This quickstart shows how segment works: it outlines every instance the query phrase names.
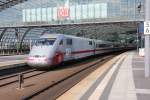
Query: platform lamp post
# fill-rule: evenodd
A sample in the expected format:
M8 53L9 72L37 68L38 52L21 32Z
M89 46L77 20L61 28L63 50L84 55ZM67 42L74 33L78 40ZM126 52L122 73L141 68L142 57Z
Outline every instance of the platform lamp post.
M149 7L150 3L150 0L145 0L145 17L144 28L145 42L145 76L146 78L150 78L150 5Z
M30 45L30 51L32 47L32 41L30 37L29 41Z
M138 35L139 33L140 35L140 48L143 48L142 44L144 43L142 43L143 39L143 34L141 32L142 25L141 24L143 23L139 22L138 23ZM139 4L137 8L138 8L139 19L140 17L141 19L141 10L143 5L142 5L140 1ZM140 33L141 33L142 34L140 34Z
M139 42L140 44L139 39L139 27L140 23L138 21L137 24L137 53L139 50L139 46L140 48ZM141 1L137 7L137 10L140 17L141 7L142 7L141 3Z
M137 53L139 50L139 36L138 27L138 23L137 26L137 34L136 32L137 36Z

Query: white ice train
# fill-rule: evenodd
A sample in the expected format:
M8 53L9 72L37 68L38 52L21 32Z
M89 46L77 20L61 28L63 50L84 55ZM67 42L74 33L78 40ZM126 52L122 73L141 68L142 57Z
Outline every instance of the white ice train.
M113 50L115 50L120 47L114 47L114 45L110 42L105 42L100 40L96 40L85 38L68 35L60 34L46 34L42 36L41 36L37 43L33 46L30 52L27 60L27 64L32 67L37 68L47 68L53 66L51 65L55 65L59 64L64 61L72 60L86 57L94 55L103 53L110 52Z

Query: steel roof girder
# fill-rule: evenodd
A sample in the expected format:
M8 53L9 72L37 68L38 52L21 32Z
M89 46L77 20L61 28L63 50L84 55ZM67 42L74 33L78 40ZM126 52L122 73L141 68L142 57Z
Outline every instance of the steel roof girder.
M20 51L22 48L23 41L26 36L29 32L29 30L30 32L32 28L28 28L23 35L20 41L19 48Z

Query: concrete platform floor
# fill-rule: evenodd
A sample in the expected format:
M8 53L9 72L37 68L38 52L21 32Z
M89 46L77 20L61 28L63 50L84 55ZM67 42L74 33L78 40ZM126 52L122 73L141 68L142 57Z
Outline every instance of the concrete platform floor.
M139 57L137 52L128 52L116 57L110 61L106 64L102 66L98 69L92 73L79 83L73 87L68 91L58 98L58 100L150 100L150 78L145 78L144 75L144 57ZM103 67L105 70L102 69Z
M25 65L26 65L27 60L25 59L27 59L27 55L15 55L11 56L0 56L0 70L14 67L20 65L18 66Z
M137 53L134 53L134 55L132 61L132 69L134 82L136 91L137 100L150 100L150 78L145 78L144 73L144 57L139 57Z

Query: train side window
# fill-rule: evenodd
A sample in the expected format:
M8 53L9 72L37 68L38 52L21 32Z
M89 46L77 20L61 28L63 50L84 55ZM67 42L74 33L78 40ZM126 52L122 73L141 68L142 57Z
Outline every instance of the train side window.
M92 45L92 41L89 41L89 45Z
M104 44L99 44L99 48L102 48L107 46Z
M72 45L72 39L67 39L67 45Z
M106 44L99 44L99 48L108 47L110 47L110 45Z
M63 45L63 40L61 40L59 44L59 45Z

